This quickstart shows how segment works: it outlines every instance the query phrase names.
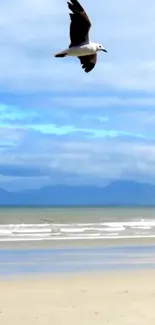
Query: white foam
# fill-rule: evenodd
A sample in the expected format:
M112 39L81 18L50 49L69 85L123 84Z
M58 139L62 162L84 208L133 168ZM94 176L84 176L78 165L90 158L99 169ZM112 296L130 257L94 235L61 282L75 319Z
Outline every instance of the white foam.
M48 223L36 224L18 224L0 225L0 241L39 240L59 240L94 239L98 238L102 239L106 238L142 238L148 237L155 238L155 220L141 220L139 221L130 221L112 222L90 223L82 223L52 224Z

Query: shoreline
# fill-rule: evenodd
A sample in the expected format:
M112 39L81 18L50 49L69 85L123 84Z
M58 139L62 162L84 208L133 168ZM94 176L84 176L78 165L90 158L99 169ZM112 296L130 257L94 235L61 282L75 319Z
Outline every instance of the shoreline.
M89 247L93 247L122 246L146 246L155 245L155 237L149 237L127 238L121 238L117 237L119 238L115 238L107 239L108 238L102 239L95 238L93 239L83 239L75 240L77 239L71 240L72 239L66 240L42 240L30 241L32 240L24 241L0 241L0 251L6 249L14 249L12 250L21 249L42 249L47 248L45 249L52 248L50 249L60 248L64 248Z

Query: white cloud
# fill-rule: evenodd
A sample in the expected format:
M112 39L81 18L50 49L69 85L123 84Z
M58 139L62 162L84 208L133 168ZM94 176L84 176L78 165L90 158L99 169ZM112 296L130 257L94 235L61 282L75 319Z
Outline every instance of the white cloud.
M32 177L22 177L10 178L11 186L20 186L20 181L22 187L31 187L33 182L33 187L38 186L55 183L75 183L79 182L83 184L105 184L105 182L117 179L132 179L140 181L147 181L151 183L155 183L155 150L154 143L138 142L132 142L128 139L124 142L122 138L98 140L73 141L61 138L55 140L50 136L46 136L38 138L30 136L23 138L23 135L14 149L8 149L1 151L1 156L0 163L8 166L8 164L12 165L31 166L36 167L36 170L43 170L47 171L45 176L42 177L38 176L35 184ZM6 178L5 188L10 185L8 177ZM4 176L3 181L0 182L0 186L4 185Z

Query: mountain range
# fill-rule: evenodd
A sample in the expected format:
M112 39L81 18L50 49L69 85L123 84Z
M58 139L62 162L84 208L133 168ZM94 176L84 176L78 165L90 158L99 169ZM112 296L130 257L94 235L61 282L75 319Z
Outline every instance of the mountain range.
M127 181L116 181L104 187L90 186L71 186L61 185L44 187L40 189L34 189L22 191L14 192L10 192L0 188L0 205L3 206L67 206L151 206L155 205L155 185L144 183L139 183L132 181Z

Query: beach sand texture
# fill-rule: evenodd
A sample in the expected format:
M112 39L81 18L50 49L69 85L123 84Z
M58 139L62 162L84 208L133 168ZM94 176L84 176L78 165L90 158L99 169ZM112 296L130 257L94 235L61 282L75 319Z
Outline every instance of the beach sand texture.
M120 271L105 273L77 275L47 276L37 276L8 280L1 280L0 285L0 324L7 325L27 324L32 325L38 324L51 325L82 325L101 325L107 324L124 325L155 325L155 271L138 271L124 272Z

